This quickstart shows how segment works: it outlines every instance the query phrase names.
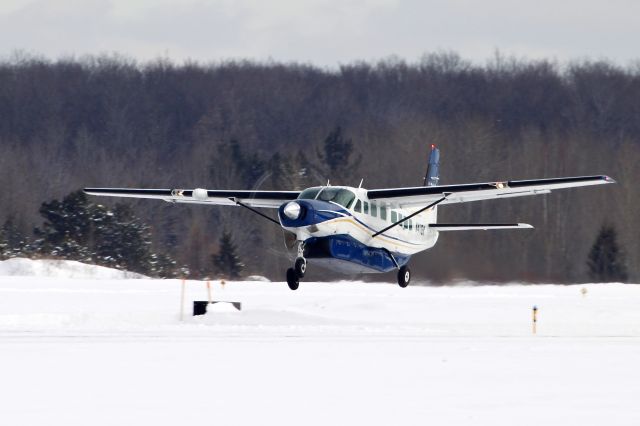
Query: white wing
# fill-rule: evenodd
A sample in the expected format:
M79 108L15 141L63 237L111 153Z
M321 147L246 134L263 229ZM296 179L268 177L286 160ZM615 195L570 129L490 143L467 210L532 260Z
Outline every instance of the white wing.
M614 183L616 182L608 176L599 175L595 176L569 177L546 179L511 181L483 183L455 185L429 186L368 190L367 195L370 200L377 200L397 205L401 207L414 207L427 205L446 196L440 205L532 195L545 194L558 189Z
M297 198L299 191L250 191L246 190L242 191L226 190L208 190L199 188L195 189L145 189L123 188L85 188L84 192L91 195L137 198L157 199L169 202L218 205L228 205L232 206L241 203L251 207L277 208L284 203Z

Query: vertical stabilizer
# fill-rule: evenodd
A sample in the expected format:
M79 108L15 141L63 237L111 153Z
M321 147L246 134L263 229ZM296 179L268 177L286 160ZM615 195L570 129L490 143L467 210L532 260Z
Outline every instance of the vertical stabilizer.
M431 144L431 149L428 164L427 171L424 180L424 186L434 186L438 185L439 179L439 149L434 145L436 144Z

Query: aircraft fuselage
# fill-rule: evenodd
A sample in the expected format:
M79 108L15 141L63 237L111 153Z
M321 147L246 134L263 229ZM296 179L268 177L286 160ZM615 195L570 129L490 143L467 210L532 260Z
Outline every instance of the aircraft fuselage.
M284 204L279 208L279 220L284 229L295 234L298 241L302 243L304 257L310 262L348 273L387 272L406 264L412 254L434 247L438 237L438 231L429 228L428 224L436 222L437 214L436 206L375 237L375 233L411 214L416 210L403 209L396 205L372 201L367 198L365 189L349 187L329 187L311 188L302 192L298 199Z

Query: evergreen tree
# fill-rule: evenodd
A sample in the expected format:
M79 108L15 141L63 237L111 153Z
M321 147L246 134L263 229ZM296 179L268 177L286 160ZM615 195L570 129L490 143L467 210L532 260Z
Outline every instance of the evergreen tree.
M9 217L0 228L0 260L27 255L30 249L27 239L19 229L14 220L13 217Z
M219 243L219 248L218 253L212 256L214 266L216 273L232 279L239 278L244 265L240 260L237 254L237 249L231 238L231 233L224 231Z
M149 275L165 278L175 278L181 276L189 275L187 269L177 267L177 262L170 257L169 255L161 253L152 253L149 260Z
M42 228L36 228L33 233L38 238L34 244L36 252L43 254L49 254L66 259L91 262L91 252L88 248L88 243L91 238L92 226L92 220L87 197L82 191L77 191L68 195L61 201L56 200L42 203L39 211L45 220Z
M597 282L625 282L628 277L625 262L624 254L619 246L617 242L617 234L613 226L607 225L603 225L593 245L589 254L587 263L589 270L589 275L591 279Z
M4 260L8 258L8 251L7 249L8 245L6 239L6 237L2 229L0 229L0 260Z
M68 195L61 202L57 200L42 204L40 211L45 220L42 228L36 228L34 232L38 239L34 244L36 253L71 260L76 260L155 276L170 277L175 275L175 262L168 255L152 252L150 227L136 217L130 207L124 204L117 204L112 211L105 206L89 203L84 193L78 191Z
M345 137L341 127L337 126L325 139L323 144L322 151L318 153L320 157L326 166L326 172L330 178L340 181L344 181L348 178L350 170L357 167L360 162L361 157L352 160L353 146L352 140Z
M353 150L353 145L351 139L346 139L343 135L341 126L337 126L327 137L324 141L323 150L323 158L329 170L329 172L334 173L345 167L348 163Z
M9 258L10 256L10 249L8 236L4 225L0 230L0 260L4 260Z
M130 207L124 204L117 204L113 211L107 211L103 208L94 209L93 218L100 218L101 225L96 229L96 242L94 250L97 260L101 264L144 274L149 274L152 269L151 235L148 226L141 222L133 213Z
M243 188L250 189L254 187L266 173L268 165L255 151L248 153L245 152L237 139L231 139L229 142L221 144L218 148L218 158L223 158L227 166L224 173L228 174L229 164L235 173L235 178L239 181ZM220 164L218 159L210 166L210 174L213 178L218 171Z

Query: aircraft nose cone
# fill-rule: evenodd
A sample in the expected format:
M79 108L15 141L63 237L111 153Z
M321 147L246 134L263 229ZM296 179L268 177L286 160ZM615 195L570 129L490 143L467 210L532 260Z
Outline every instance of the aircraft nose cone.
M314 218L314 210L312 205L306 200L294 200L296 201L291 201L284 204L279 207L278 214L281 224L286 227L299 227L308 225Z
M283 213L290 219L294 220L299 218L301 212L301 208L300 204L294 201L293 201L286 204L283 210Z

